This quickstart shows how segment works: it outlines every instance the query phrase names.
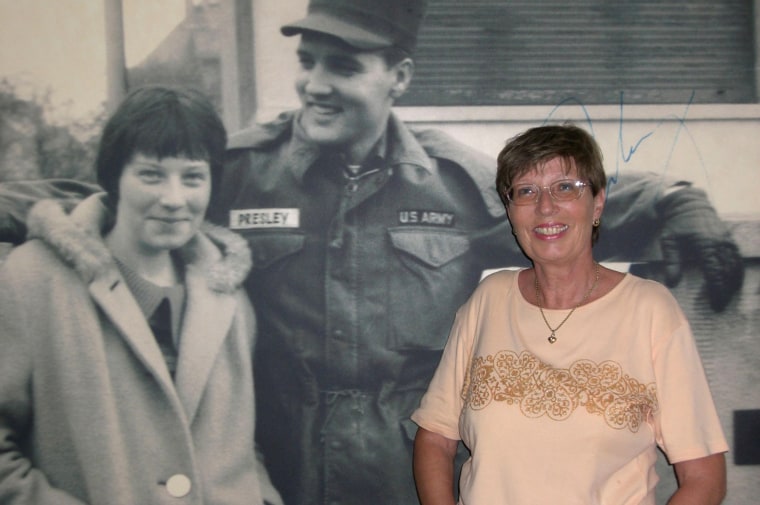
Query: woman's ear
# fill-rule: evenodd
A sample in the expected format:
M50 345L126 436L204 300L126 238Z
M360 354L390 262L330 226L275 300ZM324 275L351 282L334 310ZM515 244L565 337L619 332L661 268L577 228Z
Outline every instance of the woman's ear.
M594 219L601 219L602 214L603 210L606 200L606 189L601 189L594 198L594 214L593 212Z
M391 87L390 96L395 100L403 96L409 87L414 73L414 61L410 58L405 58L394 65L391 70L393 73L394 81Z

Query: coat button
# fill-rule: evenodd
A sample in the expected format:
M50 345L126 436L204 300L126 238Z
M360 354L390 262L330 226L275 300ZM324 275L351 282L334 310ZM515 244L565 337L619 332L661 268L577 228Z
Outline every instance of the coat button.
M181 498L187 495L191 491L192 484L189 478L183 474L176 474L167 479L166 486L167 491L173 498Z

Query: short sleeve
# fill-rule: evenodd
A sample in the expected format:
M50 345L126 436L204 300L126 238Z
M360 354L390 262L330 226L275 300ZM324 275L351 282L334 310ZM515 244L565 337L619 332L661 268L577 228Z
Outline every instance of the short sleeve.
M657 444L662 448L671 463L699 458L727 451L728 446L715 407L697 347L688 322L673 298L670 312L676 315L680 321L670 335L654 344L653 353L659 408L655 415Z
M463 406L462 393L469 368L477 319L475 301L471 299L458 310L439 364L428 388L421 400L419 408L413 412L411 419L419 426L453 440L460 440L459 427L459 417Z

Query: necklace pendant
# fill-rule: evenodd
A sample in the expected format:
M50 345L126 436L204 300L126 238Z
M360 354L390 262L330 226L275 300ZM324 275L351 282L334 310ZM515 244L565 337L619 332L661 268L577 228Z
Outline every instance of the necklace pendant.
M557 339L554 332L552 332L548 339L547 339L550 344L554 344L557 340Z

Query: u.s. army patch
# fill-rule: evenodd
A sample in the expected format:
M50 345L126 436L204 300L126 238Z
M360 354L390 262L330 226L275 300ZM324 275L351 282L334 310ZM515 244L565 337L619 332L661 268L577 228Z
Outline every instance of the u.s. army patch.
M420 225L437 226L450 227L454 225L455 219L454 213L448 212L429 210L411 209L413 210L400 210L398 213L398 224L403 225Z

